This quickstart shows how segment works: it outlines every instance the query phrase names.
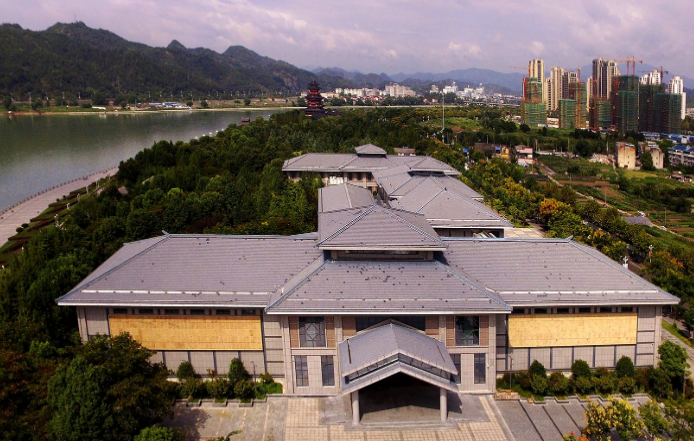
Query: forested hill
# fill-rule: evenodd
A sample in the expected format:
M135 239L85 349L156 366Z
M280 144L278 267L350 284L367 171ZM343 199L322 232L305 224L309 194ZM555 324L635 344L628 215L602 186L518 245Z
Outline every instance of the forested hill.
M73 96L89 94L90 90L96 90L108 96L133 93L155 97L181 96L196 93L250 92L255 94L271 91L302 91L313 78L317 78L323 87L355 87L349 79L327 73L315 74L287 63L262 56L242 46L231 46L222 54L203 48L188 49L176 40L164 48L130 42L107 30L90 28L81 22L67 24L59 23L43 31L31 31L12 24L0 25L0 95L12 94L17 99L27 99L28 94L58 96L64 93Z

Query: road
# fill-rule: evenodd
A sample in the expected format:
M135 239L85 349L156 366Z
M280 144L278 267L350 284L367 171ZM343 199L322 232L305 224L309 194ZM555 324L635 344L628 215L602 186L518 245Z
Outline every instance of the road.
M15 206L11 207L0 213L0 246L4 245L10 237L16 234L16 229L24 223L29 223L30 219L36 216L42 212L52 203L73 191L87 186L102 178L113 175L117 172L118 167L100 172L60 185L31 197Z

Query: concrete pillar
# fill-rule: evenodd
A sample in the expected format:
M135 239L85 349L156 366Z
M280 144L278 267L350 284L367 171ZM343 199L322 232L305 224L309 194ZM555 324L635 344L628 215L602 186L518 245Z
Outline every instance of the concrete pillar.
M358 390L351 393L352 410L353 418L353 425L359 425L360 423L360 419L359 398L359 394Z
M447 406L447 390L443 388L440 388L440 417L442 422L448 421L447 420L448 409Z

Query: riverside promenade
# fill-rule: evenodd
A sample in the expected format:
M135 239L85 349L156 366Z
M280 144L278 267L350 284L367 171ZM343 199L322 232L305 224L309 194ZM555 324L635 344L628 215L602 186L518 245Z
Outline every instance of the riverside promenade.
M24 223L29 223L31 218L35 217L46 209L52 203L73 191L87 186L105 177L114 175L118 171L117 167L99 172L53 187L26 199L0 212L0 246L4 245L10 237L16 234L16 229Z

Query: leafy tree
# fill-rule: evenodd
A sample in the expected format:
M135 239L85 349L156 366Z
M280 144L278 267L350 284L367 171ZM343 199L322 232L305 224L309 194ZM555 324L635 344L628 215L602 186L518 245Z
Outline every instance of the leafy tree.
M610 440L610 433L613 429L620 435L621 439L628 441L642 436L644 427L644 422L639 418L635 409L625 400L619 400L612 398L604 408L595 402L589 402L585 412L586 422L586 426L583 430L583 434L596 441L606 441Z
M574 361L571 368L572 374L574 380L578 380L578 378L586 378L590 379L593 376L589 366L586 361L578 359Z
M672 439L684 440L689 439L694 439L694 401L687 399L681 398L675 401L670 401L666 403L665 410L665 418L667 419Z
M556 395L566 395L570 392L571 386L570 380L561 372L553 372L550 376L548 381L550 390Z
M231 360L229 369L228 373L228 377L232 387L235 387L237 383L241 381L248 380L250 376L243 363L240 359L236 358Z
M590 378L586 377L578 377L575 381L575 385L578 392L584 395L589 394L593 389L593 383Z
M635 371L633 362L630 357L622 356L616 364L615 368L615 372L616 376L620 378L627 377L634 377Z
M31 102L31 109L35 111L43 107L43 103L41 99L37 97Z
M683 325L684 323L686 329L688 330L690 339L694 341L694 308L689 308L685 313L683 317Z
M520 130L524 133L528 133L531 130L529 125L525 123L522 123L520 126Z
M234 392L235 396L242 400L248 400L254 397L255 389L254 383L248 380L240 380L235 384L234 388Z
M655 166L654 166L652 154L650 152L646 152L641 155L641 157L642 169L648 171L653 171L655 170Z
M203 108L208 108L209 106L208 102L206 100L202 100L200 103L200 106Z
M656 401L651 400L639 408L639 415L643 422L645 427L650 435L655 439L655 437L661 437L669 432L670 425L659 405Z
M143 430L134 438L134 441L185 441L185 433L177 428L173 428L154 426L143 428Z
M666 341L659 346L658 351L660 358L658 366L670 379L675 389L680 391L687 371L687 361L688 357L685 350L678 345L670 341Z
M245 106L249 106L251 103L251 99L249 98L245 98L244 100L244 104Z
M188 378L192 378L198 376L191 362L184 360L180 364L176 372L176 376L179 381L182 381Z
M60 367L48 385L48 401L53 414L48 430L54 438L64 440L130 440L144 428L159 422L166 416L171 416L172 384L167 381L168 372L162 364L152 364L149 359L155 352L144 348L126 333L111 338L100 336L90 340L81 347L72 361Z
M540 375L536 374L531 376L531 389L534 394L542 396L546 393L549 388L549 384L546 375Z
M2 103L4 108L7 110L9 110L11 105L12 105L12 100L10 96L4 96L3 99Z
M662 368L654 368L647 371L648 382L652 392L657 396L663 398L669 398L672 394L672 389L673 385L669 376Z
M230 382L227 378L221 377L216 377L205 383L208 394L217 400L222 400L228 397L231 391L231 386Z
M537 375L545 377L547 376L545 366L544 368L543 364L536 360L534 360L531 364L529 368L529 373L531 377Z

